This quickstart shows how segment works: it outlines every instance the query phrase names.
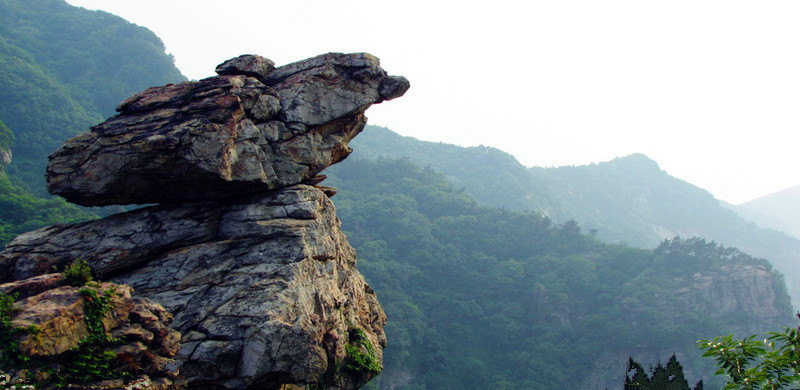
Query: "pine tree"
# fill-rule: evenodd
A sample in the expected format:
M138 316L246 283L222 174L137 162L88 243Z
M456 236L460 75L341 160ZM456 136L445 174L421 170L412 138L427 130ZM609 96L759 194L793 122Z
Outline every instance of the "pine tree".
M650 381L642 366L636 362L629 355L628 369L627 367L624 390L644 390L650 388ZM633 370L633 375L630 374Z
M630 357L627 368L624 386L624 390L703 390L703 385L702 380L698 381L694 388L690 388L683 372L683 369L676 357L673 353L665 367L659 362L655 368L650 368L650 376L646 373L642 366Z

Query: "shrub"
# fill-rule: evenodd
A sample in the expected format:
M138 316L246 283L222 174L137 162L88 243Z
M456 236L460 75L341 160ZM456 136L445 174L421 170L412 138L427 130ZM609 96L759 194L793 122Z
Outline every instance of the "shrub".
M82 287L92 280L92 270L85 260L78 258L66 267L63 273L65 276L65 280L68 285L75 287Z

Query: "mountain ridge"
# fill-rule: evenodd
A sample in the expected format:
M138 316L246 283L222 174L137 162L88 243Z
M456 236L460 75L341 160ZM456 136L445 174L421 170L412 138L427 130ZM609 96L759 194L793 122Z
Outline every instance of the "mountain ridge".
M762 227L769 228L781 231L791 235L796 238L800 238L800 186L795 186L774 193L768 194L741 204L734 206L734 210L744 217L748 217Z
M784 274L792 297L800 301L800 273L794 265L800 260L800 240L770 229L762 229L727 208L708 191L672 176L659 168L658 163L641 153L616 158L611 161L578 166L544 167L526 168L508 153L489 147L465 147L424 141L398 135L388 128L368 125L363 134L353 141L353 159L370 158L407 158L444 174L458 188L462 188L481 204L513 210L538 212L561 224L573 219L584 229L606 242L621 242L641 248L653 248L663 241L678 235L684 237L701 237L738 248L755 256L768 259ZM475 164L474 156L482 157Z

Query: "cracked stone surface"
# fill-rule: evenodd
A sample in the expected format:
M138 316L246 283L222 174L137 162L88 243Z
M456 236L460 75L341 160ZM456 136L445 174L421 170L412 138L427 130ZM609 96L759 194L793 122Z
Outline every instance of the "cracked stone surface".
M83 258L104 279L133 287L137 295L159 303L174 316L172 327L183 335L177 357L181 374L194 386L211 385L232 389L274 388L286 383L305 385L318 382L331 369L344 379L339 388L356 388L372 378L367 374L354 375L342 369L350 329L357 327L364 330L382 360L381 348L387 344L383 330L386 318L374 293L356 269L356 253L340 230L340 224L330 199L318 188L302 184L280 190L229 200L203 202L195 204L154 206L76 225L45 228L18 236L0 255L0 268L7 270L3 280L14 280L41 274L54 267L60 269L76 258Z
M353 370L346 353L348 343L364 350L374 349L374 357L380 364L386 340L383 328L387 319L374 293L356 268L356 255L343 233L330 198L336 190L316 185L325 178L319 172L351 154L348 142L365 127L367 107L403 95L410 86L406 78L388 75L372 55L330 53L276 68L269 59L248 54L217 66L218 77L149 89L122 102L115 116L67 142L50 156L47 174L49 191L80 205L160 204L79 224L51 226L17 236L0 254L0 283L24 295L42 294L62 280L51 275L80 257L90 265L96 278L133 287L136 298L147 298L162 305L174 318L171 327L182 335L174 369L178 370L191 389L283 389L286 385L333 389L356 389L374 377L374 372ZM150 328L130 325L122 329L133 341L118 353L149 353L147 343L156 336Z
M72 357L69 350L77 348L80 342L90 334L83 317L84 307L87 301L78 291L83 288L92 289L99 295L111 292L107 311L102 320L103 326L111 336L119 339L119 343L104 345L103 350L113 351L125 362L123 368L136 375L145 374L154 379L159 378L169 381L178 378L172 359L179 352L181 335L169 326L173 318L162 306L145 298L131 296L132 289L128 286L105 283L82 288L53 284L63 279L62 274L47 274L13 283L0 284L0 291L7 293L23 292L23 296L17 296L11 316L11 325L18 328L37 327L38 333L20 332L14 335L22 353L51 362L61 362ZM41 368L34 366L33 371Z
M256 56L241 56L221 64L218 69L221 75L202 80L151 88L126 100L117 107L119 114L68 141L51 156L47 171L48 190L74 203L89 206L121 204L175 203L222 198L261 192L311 180L323 169L347 157L352 152L347 143L362 130L366 123L365 110L374 104L400 96L410 87L406 78L387 75L376 58L368 54L345 54L331 53L273 69L271 60Z

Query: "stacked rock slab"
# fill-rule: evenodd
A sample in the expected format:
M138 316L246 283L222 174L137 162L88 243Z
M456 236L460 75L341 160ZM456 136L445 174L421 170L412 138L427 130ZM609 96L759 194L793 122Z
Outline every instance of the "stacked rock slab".
M154 88L129 98L118 107L120 114L70 140L50 157L48 184L50 191L81 205L161 203L153 206L72 226L53 226L20 235L0 253L0 281L20 280L60 269L77 257L86 260L100 279L133 286L136 294L162 304L175 318L171 326L183 335L176 360L189 388L269 389L288 384L326 388L358 388L374 376L375 370L361 369L348 354L355 346L363 356L382 362L381 350L386 342L383 330L386 318L371 288L357 271L355 251L346 240L330 199L331 190L317 186L322 169L345 158L352 151L346 143L361 131L366 121L364 111L371 105L403 95L410 85L403 77L388 76L373 55L331 53L277 68L266 58L249 55L231 59L217 68L218 77Z
M74 203L90 206L117 204L178 203L222 198L274 189L311 180L326 167L344 159L351 151L347 143L362 130L366 122L364 112L370 105L402 95L410 85L403 77L388 77L374 56L366 54L327 54L272 70L271 61L253 56L238 57L217 67L221 75L203 80L153 88L130 98L117 107L120 114L69 141L51 156L47 171L48 189Z

